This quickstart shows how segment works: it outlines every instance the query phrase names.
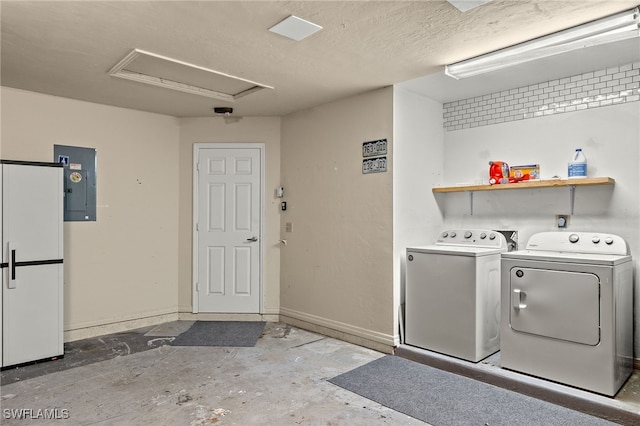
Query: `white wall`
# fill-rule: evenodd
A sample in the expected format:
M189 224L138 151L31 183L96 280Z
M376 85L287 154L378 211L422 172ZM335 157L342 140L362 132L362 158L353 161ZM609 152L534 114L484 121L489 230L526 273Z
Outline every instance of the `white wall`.
M281 216L281 234L289 243L282 248L281 319L294 324L323 326L322 332L390 352L394 340L394 325L392 235L393 114L392 110L393 90L389 87L284 116L282 123L282 181L288 206ZM362 142L383 139L388 141L388 172L362 175ZM292 223L292 232L286 233L284 227L287 222Z
M393 103L394 113L394 152L393 205L394 229L393 235L394 283L394 314L397 318L398 305L404 304L404 292L405 280L404 275L406 251L407 247L431 244L442 227L443 218L432 192L433 186L442 186L444 181L444 138L442 104L425 97L403 89L399 86L395 86Z
M542 179L556 175L566 178L568 162L575 148L583 148L587 157L589 177L612 177L616 181L614 186L578 187L575 194L575 208L567 231L591 231L618 234L628 242L635 265L635 345L636 359L640 354L640 286L637 272L640 259L640 177L639 173L640 101L499 124L446 132L444 136L445 158L445 186L454 185L459 182L488 181L488 161L493 160L505 161L511 165L540 163ZM438 194L436 198L444 214L446 227L472 227L519 230L521 249L532 233L555 230L555 214L570 214L570 190L565 188L557 188L475 192L473 214L470 213L468 193Z
M89 103L1 87L1 151L3 159L53 162L53 144L97 148L97 222L65 222L64 227L64 287L65 297L64 326L66 338L80 338L87 328L153 317L157 323L163 320L163 315L175 313L177 309L178 207L178 120L172 117Z

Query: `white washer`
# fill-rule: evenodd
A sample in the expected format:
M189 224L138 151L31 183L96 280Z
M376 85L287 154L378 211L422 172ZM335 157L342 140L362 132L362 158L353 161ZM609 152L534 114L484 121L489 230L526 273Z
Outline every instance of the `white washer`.
M468 230L449 230L441 232L433 246L407 248L405 303L405 340L406 344L475 362L479 361L499 350L500 345L499 326L500 304L500 255L508 249L505 237L497 231L472 229Z
M502 254L502 285L501 366L510 369L613 397L631 373L633 368L633 292L632 264L627 245L621 237L609 234L582 232L544 232L533 235L528 242L525 250Z

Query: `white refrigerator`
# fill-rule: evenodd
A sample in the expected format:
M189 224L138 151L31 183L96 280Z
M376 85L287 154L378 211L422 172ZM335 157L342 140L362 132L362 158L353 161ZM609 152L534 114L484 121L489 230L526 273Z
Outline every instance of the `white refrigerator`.
M63 170L62 164L4 160L0 160L1 224L2 257L1 261L2 281L0 327L2 334L1 343L2 367L11 366L59 357L64 355L63 334Z

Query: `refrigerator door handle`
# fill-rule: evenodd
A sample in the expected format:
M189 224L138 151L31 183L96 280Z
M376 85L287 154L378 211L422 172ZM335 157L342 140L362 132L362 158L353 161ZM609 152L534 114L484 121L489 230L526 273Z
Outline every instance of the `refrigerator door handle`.
M9 259L9 274L8 289L16 289L16 270L15 272L16 264L16 250L11 248L11 243L8 243L8 250L10 254Z

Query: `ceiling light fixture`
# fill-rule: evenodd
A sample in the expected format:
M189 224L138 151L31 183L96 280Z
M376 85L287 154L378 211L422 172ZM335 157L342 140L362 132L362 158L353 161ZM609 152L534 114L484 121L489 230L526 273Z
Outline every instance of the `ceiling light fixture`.
M465 12L472 9L480 6L487 3L492 0L447 0L448 2L462 12Z
M456 79L464 78L502 69L511 66L583 48L627 39L640 36L640 12L638 7L634 9L591 22L493 52L445 66L445 74Z
M291 15L270 28L269 31L276 33L294 40L299 41L315 33L323 28L323 27L293 15Z

